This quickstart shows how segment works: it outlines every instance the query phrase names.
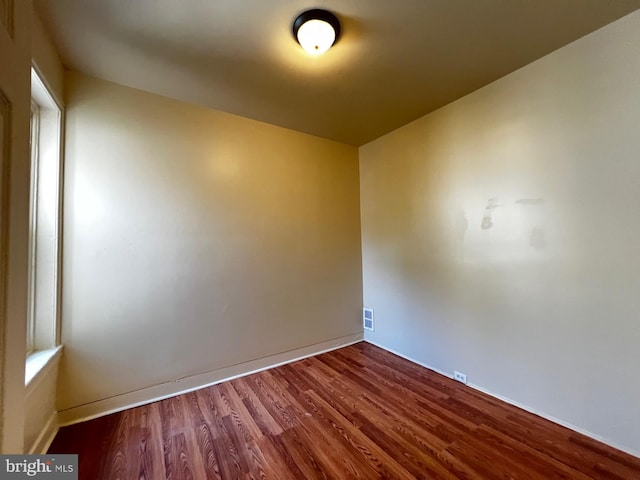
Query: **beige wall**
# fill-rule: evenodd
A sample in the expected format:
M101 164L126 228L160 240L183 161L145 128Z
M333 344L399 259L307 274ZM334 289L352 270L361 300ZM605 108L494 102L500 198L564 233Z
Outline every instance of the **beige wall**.
M29 384L26 389L25 408L24 443L24 453L45 454L58 429L58 419L56 409L56 397L57 375L59 363L58 361L59 355L56 355L53 360L48 363Z
M9 109L0 108L0 150L8 144L7 157L0 151L1 172L10 175L0 183L2 234L0 241L0 253L4 260L0 269L0 453L30 452L41 438L45 427L55 415L54 407L56 375L55 364L46 370L25 390L25 366L27 309L30 161L29 150L30 78L31 63L36 64L42 76L59 101L62 97L62 84L63 68L55 51L29 1L14 2L13 11L14 38L10 39L4 31L0 32L0 55L3 67L0 71L0 90L8 102ZM11 133L11 139L4 138L3 131ZM6 192L2 191L3 186L10 186ZM3 125L10 125L5 131Z
M11 39L7 33L2 22L0 22L0 232L0 453L21 453L24 445L25 397L24 379L26 346L26 331L29 212L29 143L31 18L32 10L31 1L14 2L12 7L14 33Z
M64 287L62 340L65 347L60 374L58 409L66 409L159 384L360 332L361 263L358 182L358 153L356 148L212 110L205 109L70 72L66 78L66 164L64 254Z
M64 69L58 54L41 20L34 10L32 18L32 25L31 48L32 60L40 76L45 82L47 88L54 98L58 105L63 105L64 87Z
M462 99L360 148L364 304L375 309L376 330L365 338L452 375L454 369L467 374L470 383L581 428L630 451L640 452L640 300L640 11L598 31Z
M48 366L42 369L26 388L24 435L24 451L32 453L44 453L57 428L57 418L55 406L59 355L55 355ZM31 57L38 74L59 107L63 108L63 87L64 69L56 51L38 16L34 11L32 17L31 42ZM36 286L36 291L55 291L54 282L56 278L52 256L57 255L55 220L50 220L38 225L38 266L41 282ZM57 164L55 157L60 148L58 112L47 108L40 108L40 141L39 145L40 173L54 173L45 169L43 160L52 166ZM46 176L39 178L39 201L54 204L60 192L50 187L58 184ZM52 347L52 336L47 328L41 328L36 330L35 349ZM53 298L41 294L41 299L53 300ZM44 332L44 341L38 338ZM50 308L55 309L55 305L47 304ZM50 314L43 319L50 321ZM42 209L40 215L44 214Z

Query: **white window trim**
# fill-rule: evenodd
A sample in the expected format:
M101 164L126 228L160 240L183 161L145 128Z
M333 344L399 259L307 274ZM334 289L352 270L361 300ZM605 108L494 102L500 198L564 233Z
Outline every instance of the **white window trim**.
M32 115L37 116L31 136L32 146L32 166L34 170L31 181L30 233L29 258L29 291L26 371L25 376L25 385L29 385L59 357L60 347L61 247L63 167L62 152L62 128L63 108L56 100L39 75L37 68L34 64L31 73Z
M36 252L37 242L32 241L32 237L37 235L37 205L38 161L39 139L40 109L37 103L32 98L31 105L31 115L30 148L31 168L32 172L30 184L30 204L34 207L30 207L29 224L30 233L29 248L28 294L27 347L27 357L31 355L34 351L35 321L34 322L35 310L35 296L36 284L35 280L36 262L37 257Z
M47 371L53 368L55 362L59 357L63 347L61 345L48 349L34 352L27 358L25 372L25 385L28 391L34 388Z

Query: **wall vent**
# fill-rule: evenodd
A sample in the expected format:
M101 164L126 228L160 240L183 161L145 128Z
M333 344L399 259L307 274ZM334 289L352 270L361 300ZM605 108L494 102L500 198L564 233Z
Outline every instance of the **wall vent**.
M364 329L372 331L374 331L374 316L373 309L367 308L363 308L363 325Z

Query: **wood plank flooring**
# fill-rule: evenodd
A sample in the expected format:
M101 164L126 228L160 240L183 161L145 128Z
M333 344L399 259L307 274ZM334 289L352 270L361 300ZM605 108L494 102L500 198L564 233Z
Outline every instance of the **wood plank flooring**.
M640 460L448 379L364 342L345 348L179 396L61 429L48 452L53 453L79 453L81 480L200 479L390 479L640 479Z

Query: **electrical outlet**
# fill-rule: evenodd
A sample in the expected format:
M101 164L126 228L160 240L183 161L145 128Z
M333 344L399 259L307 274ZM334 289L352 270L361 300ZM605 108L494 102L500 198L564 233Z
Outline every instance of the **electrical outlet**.
M458 371L454 371L454 380L455 380L462 383L466 385L467 383L467 375L459 372Z

